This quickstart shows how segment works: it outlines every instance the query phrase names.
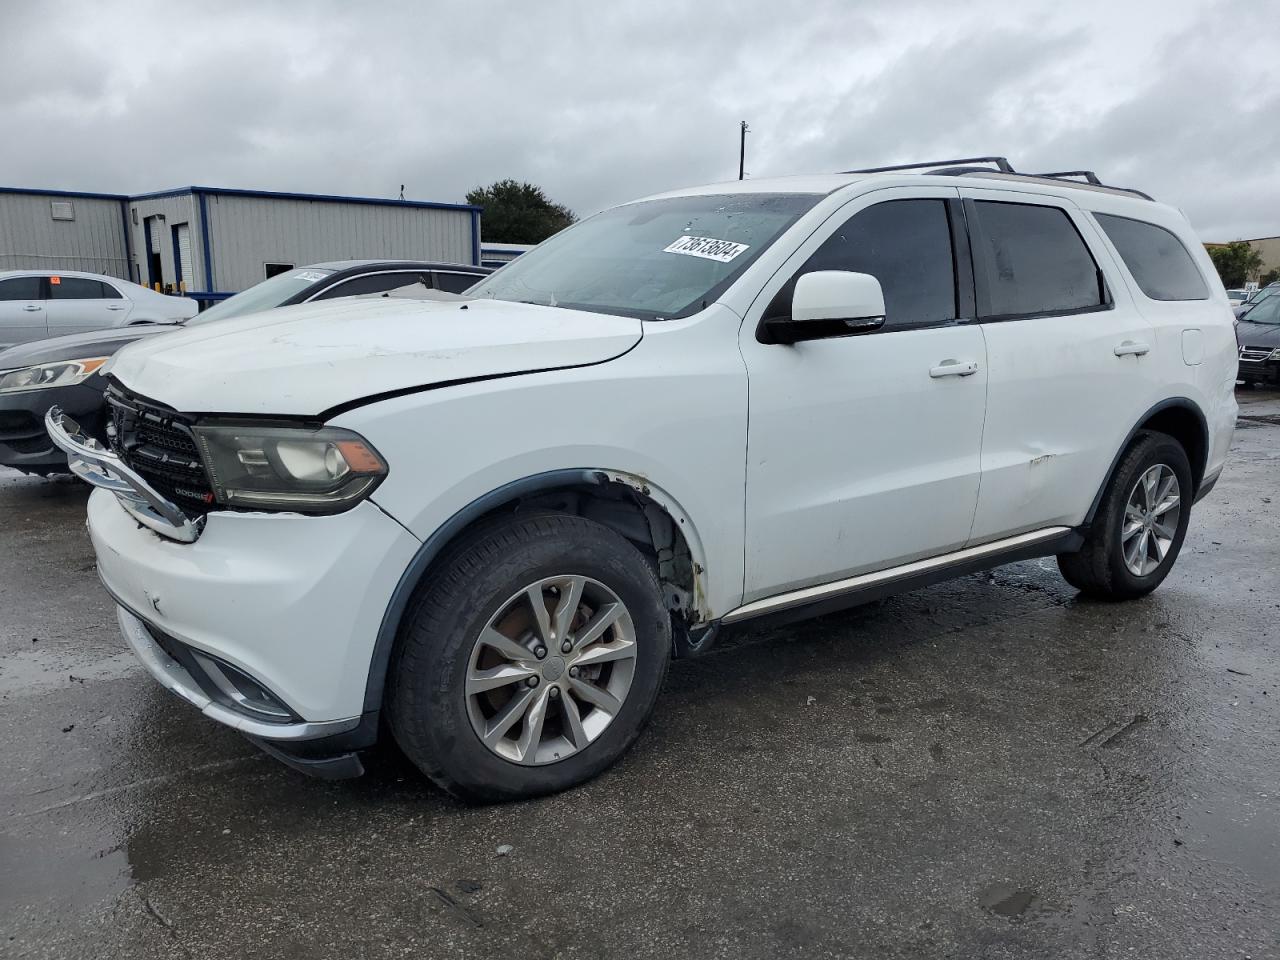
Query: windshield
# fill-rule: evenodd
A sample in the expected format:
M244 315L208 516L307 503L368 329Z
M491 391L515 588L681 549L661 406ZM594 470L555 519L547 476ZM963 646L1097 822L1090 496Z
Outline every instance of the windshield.
M1266 288L1245 304L1246 308L1240 317L1249 316L1260 306L1265 303L1273 301L1277 299L1276 295L1280 290Z
M261 282L208 308L189 321L187 325L192 326L216 320L225 319L277 307L295 295L336 272L326 268L309 267L304 269L288 271Z
M468 295L653 319L683 317L701 309L727 288L767 247L821 198L817 194L739 194L686 196L635 203L605 211L566 230L516 259L468 291Z
M1258 302L1247 311L1240 319L1252 323L1276 325L1280 323L1280 296L1270 296Z

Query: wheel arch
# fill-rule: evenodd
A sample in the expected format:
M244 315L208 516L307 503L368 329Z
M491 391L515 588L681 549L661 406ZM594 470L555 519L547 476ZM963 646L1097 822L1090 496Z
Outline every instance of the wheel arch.
M586 517L614 529L633 542L647 547L655 557L666 603L678 628L687 631L713 620L706 602L706 557L692 520L675 498L643 476L603 468L575 468L547 472L512 481L480 497L454 514L422 543L394 589L377 634L366 684L364 712L381 710L390 659L411 600L443 552L478 523L500 515L526 509L550 509Z
M1170 435L1180 443L1186 452L1192 469L1193 495L1198 492L1202 484L1209 450L1209 433L1207 419L1198 405L1187 397L1177 397L1164 400L1147 410L1130 430L1116 452L1085 517L1085 526L1092 522L1118 464L1140 430L1152 430Z

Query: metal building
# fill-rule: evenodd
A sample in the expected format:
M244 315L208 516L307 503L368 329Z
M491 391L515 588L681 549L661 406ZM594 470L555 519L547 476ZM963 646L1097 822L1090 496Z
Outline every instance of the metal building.
M10 188L0 188L0 270L45 268L88 271L127 279L131 278L128 235L125 228L128 198L120 195Z
M210 300L233 294L279 272L313 262L364 258L417 259L480 264L480 207L461 204L241 190L192 186L135 197L0 187L0 269L62 268L87 270L130 279L141 284Z
M485 243L481 249L481 261L482 266L497 268L515 259L524 253L533 248L533 244L495 243Z

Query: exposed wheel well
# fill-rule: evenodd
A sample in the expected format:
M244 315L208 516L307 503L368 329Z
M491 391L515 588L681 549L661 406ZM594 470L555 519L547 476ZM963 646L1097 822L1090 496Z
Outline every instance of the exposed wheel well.
M689 545L679 522L659 503L643 490L619 481L606 479L599 482L569 483L515 497L488 510L458 532L457 537L463 536L476 525L500 516L532 511L554 511L581 516L607 526L625 537L651 558L663 587L664 601L673 614L690 624L697 619L698 573Z
M489 494L458 515L426 541L394 591L375 642L366 689L365 711L380 710L388 665L400 631L402 619L416 593L451 546L479 525L505 515L535 510L571 513L594 520L620 533L651 558L662 586L664 603L671 612L678 648L687 647L691 630L712 619L705 608L704 573L683 530L684 522L652 495L650 486L638 478L579 468L520 480Z
M1165 407L1148 416L1137 428L1157 431L1175 438L1185 450L1192 469L1193 488L1198 491L1203 478L1207 460L1208 442L1203 418L1187 406L1175 405Z

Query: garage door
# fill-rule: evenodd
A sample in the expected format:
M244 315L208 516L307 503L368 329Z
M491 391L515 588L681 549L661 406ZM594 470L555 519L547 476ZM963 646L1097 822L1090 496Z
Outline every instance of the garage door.
M175 225L175 243L178 256L178 278L183 284L182 289L189 291L195 288L194 275L192 266L190 233L189 224L184 223Z

